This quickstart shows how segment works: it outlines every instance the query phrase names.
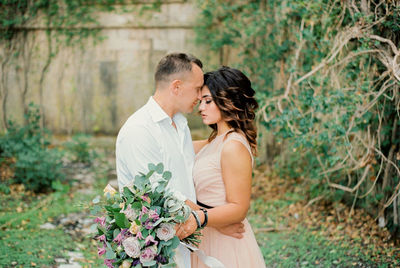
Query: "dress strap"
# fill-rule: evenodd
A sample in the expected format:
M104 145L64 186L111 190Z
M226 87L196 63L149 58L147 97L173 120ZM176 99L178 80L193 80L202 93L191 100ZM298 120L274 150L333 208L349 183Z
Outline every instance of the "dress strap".
M223 144L229 141L230 140L234 140L238 141L244 145L249 152L252 160L252 165L254 165L254 158L252 153L251 148L247 140L242 134L235 132L231 132L225 137L221 147L221 151L222 150Z

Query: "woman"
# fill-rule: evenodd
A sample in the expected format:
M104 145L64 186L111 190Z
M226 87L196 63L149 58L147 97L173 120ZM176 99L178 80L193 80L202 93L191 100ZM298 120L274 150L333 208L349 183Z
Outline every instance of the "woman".
M193 173L198 204L207 210L208 218L207 226L202 231L203 235L200 248L205 254L216 258L228 268L266 267L250 225L245 217L247 213L250 203L253 157L256 152L256 139L257 133L253 122L258 105L254 97L254 91L248 78L239 70L227 67L222 67L216 71L205 74L199 109L203 122L211 127L213 131L207 140L194 142L196 156ZM241 239L234 238L220 233L217 228L243 221L245 230ZM206 267L196 256L192 256L192 267Z

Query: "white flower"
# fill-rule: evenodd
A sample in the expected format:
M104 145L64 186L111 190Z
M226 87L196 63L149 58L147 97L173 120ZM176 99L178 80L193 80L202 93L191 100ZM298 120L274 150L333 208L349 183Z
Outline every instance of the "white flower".
M140 244L138 240L134 237L130 237L124 240L123 240L122 244L124 248L127 255L133 258L138 258L140 255Z
M136 212L132 207L130 203L126 208L122 211L125 215L130 221L134 221L137 217L138 216Z
M156 232L156 236L161 240L167 241L173 238L175 234L175 232L174 225L170 223L161 223L159 226L159 227Z

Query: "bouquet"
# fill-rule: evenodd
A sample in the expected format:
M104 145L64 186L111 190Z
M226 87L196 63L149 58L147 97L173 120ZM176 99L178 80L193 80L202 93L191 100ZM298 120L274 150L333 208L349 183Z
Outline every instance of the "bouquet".
M167 185L172 175L170 171L165 171L162 163L157 165L149 164L149 173L135 176L133 185L124 187L121 195L109 185L104 189L105 198L96 197L93 201L92 214L97 215L95 219L96 237L100 245L98 252L99 256L105 255L104 263L108 267L173 267L174 263L173 257L180 241L175 234L175 225L186 221L190 215L192 209L167 189ZM196 232L182 241L198 246L200 232Z

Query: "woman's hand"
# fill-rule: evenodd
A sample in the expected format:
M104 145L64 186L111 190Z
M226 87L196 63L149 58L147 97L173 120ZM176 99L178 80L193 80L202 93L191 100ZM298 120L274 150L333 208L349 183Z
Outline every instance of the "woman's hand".
M236 223L221 227L216 228L219 232L225 235L233 237L239 239L243 238L243 233L245 232L244 225L244 224L240 222L241 223Z
M196 221L193 215L191 214L186 222L185 222L181 224L177 224L175 227L176 234L180 240L181 240L187 237L192 234L197 230L198 226ZM203 212L199 211L196 211L198 216L199 216L200 222L201 223L205 222L204 221L204 216Z

